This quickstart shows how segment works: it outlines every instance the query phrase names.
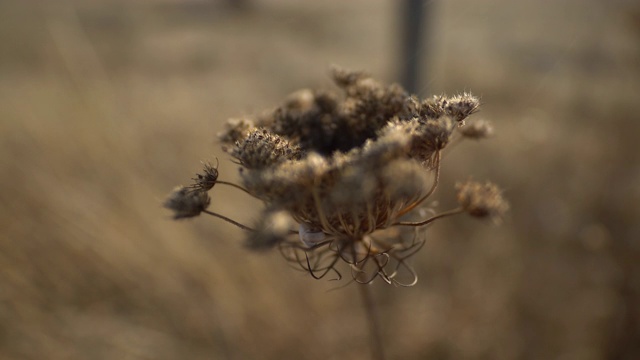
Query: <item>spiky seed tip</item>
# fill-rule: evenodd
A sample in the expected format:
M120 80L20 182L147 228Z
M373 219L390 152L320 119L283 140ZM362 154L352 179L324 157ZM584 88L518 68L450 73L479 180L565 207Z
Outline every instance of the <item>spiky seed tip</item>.
M170 193L162 205L173 212L173 219L180 219L198 216L202 211L206 210L210 203L210 198L207 192L199 189L195 190L182 186L178 186Z
M483 184L478 182L470 181L455 185L458 191L457 198L458 202L465 211L472 216L482 218L488 218L498 222L504 214L509 209L509 205L503 197L500 189L495 184L488 182Z
M294 222L285 211L280 211L266 210L259 220L255 227L255 231L248 232L247 237L245 240L245 246L252 250L261 251L270 249L285 239L291 232L291 228L295 226Z
M219 174L217 168L213 166L209 163L204 163L203 174L198 173L193 179L192 177L193 183L190 187L191 189L198 190L207 191L213 188L216 183Z
M230 154L241 162L240 163L247 169L263 169L271 166L286 160L296 160L300 159L302 155L300 147L292 144L285 138L270 132L266 129L255 129L250 131L244 140L236 142L236 146L231 149Z
M448 98L443 95L435 95L430 98L423 100L417 108L419 114L422 121L437 119L445 114L444 106L447 104Z
M463 94L454 96L448 99L443 105L443 107L445 114L451 116L455 120L459 122L463 120L475 112L476 112L480 105L479 99L476 97L468 93L463 93Z
M463 126L459 128L460 133L466 138L478 140L492 136L494 132L493 126L489 121L480 119L482 120L477 120Z

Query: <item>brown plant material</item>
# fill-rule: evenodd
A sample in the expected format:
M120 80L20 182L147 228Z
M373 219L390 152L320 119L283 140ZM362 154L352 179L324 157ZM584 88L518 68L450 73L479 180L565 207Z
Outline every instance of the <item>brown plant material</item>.
M259 250L278 247L285 259L297 264L315 278L321 278L329 274L341 279L340 264L346 263L354 281L367 284L378 277L391 284L410 286L416 283L418 277L405 261L424 245L423 226L437 219L460 213L460 209L437 214L428 219L412 223L401 221L426 201L434 192L438 184L442 151L447 147L456 129L464 124L464 120L478 109L479 99L467 93L451 97L440 95L421 101L408 94L397 83L386 87L364 73L335 68L333 74L335 83L345 94L343 100L331 93L301 90L288 97L282 106L256 119L232 119L219 137L224 149L241 167L241 186L234 185L264 202L267 207L253 229L228 220L248 231L246 242L248 248ZM462 207L471 214L497 218L506 208L497 199L499 191L493 187L476 189L468 187L461 189ZM196 179L195 190L210 190L217 181L210 166ZM200 213L172 206L179 216ZM220 214L205 212L224 219Z
M198 190L193 190L189 188L181 186L178 186L172 191L163 204L164 207L173 211L173 219L181 219L193 217L200 215L200 213L206 210L210 203L210 198L206 191Z
M472 216L482 218L488 218L498 222L504 214L509 208L509 206L502 196L501 190L494 184L487 182L483 184L478 182L470 181L455 185L458 191L457 198L458 202L465 211Z

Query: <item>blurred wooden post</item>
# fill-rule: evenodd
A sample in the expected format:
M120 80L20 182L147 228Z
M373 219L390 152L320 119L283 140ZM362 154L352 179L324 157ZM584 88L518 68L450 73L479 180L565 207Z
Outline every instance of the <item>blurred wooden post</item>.
M401 5L403 7L401 11L402 45L402 58L399 63L401 64L401 80L402 84L408 92L415 94L419 92L423 93L426 89L420 87L421 73L421 68L424 68L425 61L423 57L424 52L422 48L425 38L429 35L425 33L425 18L430 15L433 0L404 0Z

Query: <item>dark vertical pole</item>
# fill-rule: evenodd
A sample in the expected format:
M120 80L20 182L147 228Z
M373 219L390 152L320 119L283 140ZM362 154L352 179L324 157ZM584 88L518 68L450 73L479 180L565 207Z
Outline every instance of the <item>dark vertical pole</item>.
M423 45L426 37L425 30L425 19L429 14L431 9L432 0L404 0L402 3L401 17L400 21L402 29L402 59L400 59L402 79L402 84L408 92L413 93L422 92L426 89L420 88L421 71L421 67L424 67L423 52Z

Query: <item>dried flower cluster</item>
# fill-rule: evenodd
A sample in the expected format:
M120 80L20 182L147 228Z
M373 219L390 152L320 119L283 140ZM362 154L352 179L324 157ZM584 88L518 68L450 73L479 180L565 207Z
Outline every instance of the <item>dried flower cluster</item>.
M234 223L247 231L246 245L253 249L279 248L285 258L317 278L333 273L340 279L339 265L346 262L356 282L369 283L378 277L390 284L413 285L418 279L406 260L424 245L422 228L434 220L466 211L469 215L499 219L508 207L497 187L491 184L466 183L458 186L459 208L412 222L406 221L434 192L438 184L442 152L455 136L478 139L489 136L493 130L487 122L464 125L464 120L478 109L479 99L467 93L453 97L437 96L421 101L407 93L398 85L384 86L363 73L334 69L333 79L346 95L341 99L332 93L303 90L290 96L282 106L256 119L232 119L219 137L224 149L240 166L241 186L219 181L217 168L206 165L203 175L198 175L191 186L176 189L164 204L179 218L194 216L204 212ZM266 209L253 229L206 210L210 198L206 194L218 182L237 187L264 202Z

